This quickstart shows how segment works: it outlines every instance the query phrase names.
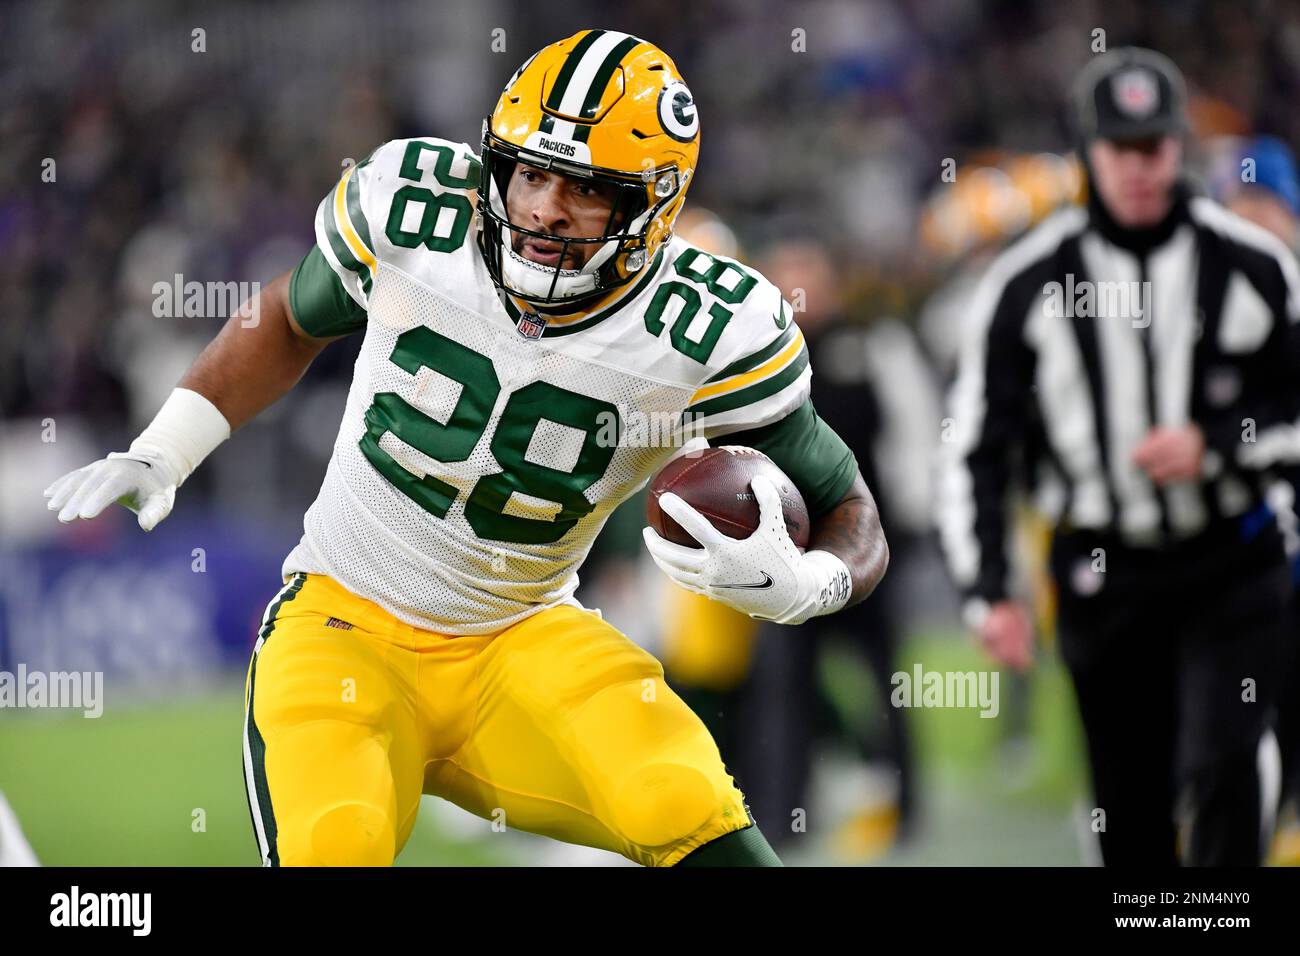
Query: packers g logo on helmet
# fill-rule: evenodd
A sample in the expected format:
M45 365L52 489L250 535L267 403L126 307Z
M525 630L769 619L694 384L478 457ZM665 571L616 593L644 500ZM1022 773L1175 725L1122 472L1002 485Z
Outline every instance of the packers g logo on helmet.
M636 37L612 31L587 30L538 51L516 71L484 126L478 208L483 220L478 242L493 281L509 293L534 304L553 305L594 297L625 284L652 265L672 231L698 160L699 121L694 100L671 59L660 48ZM587 239L540 233L509 221L504 195L517 162L614 187L615 202L602 235ZM559 261L555 266L538 264L515 253L511 234L536 237L563 244ZM574 245L596 246L595 251L579 269L562 269L565 256Z
M665 131L676 140L687 143L692 142L698 133L699 126L698 117L692 96L684 83L677 81L664 88L659 96L658 109L660 122Z

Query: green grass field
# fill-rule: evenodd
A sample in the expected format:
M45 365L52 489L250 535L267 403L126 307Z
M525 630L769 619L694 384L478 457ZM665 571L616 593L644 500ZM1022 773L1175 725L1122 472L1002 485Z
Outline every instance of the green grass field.
M100 719L10 710L0 715L0 785L40 860L47 865L258 865L241 776L242 678L232 678L209 691L180 700L109 707ZM1062 669L1048 656L1025 687L1025 725L1033 730L1017 743L1009 707L1014 689L1002 680L1002 717L982 720L973 710L915 709L911 711L919 755L925 828L918 839L878 861L886 864L1079 863L1080 853L1069 821L1070 805L1083 791L1084 777L1070 687ZM448 826L444 814L424 813L399 861L399 865L518 865L538 862L551 842L514 833L504 840L485 823ZM926 669L974 670L984 665L967 643L944 635L912 640L904 649L907 662L920 660ZM837 675L831 689L851 719L872 693L865 674L846 659L827 670ZM792 864L828 862L817 849L790 857Z

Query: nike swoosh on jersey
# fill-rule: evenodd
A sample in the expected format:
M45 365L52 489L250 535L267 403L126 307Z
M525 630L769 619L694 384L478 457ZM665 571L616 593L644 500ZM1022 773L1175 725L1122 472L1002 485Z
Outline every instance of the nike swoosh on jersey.
M145 465L148 468L152 469L152 463L141 459L131 458L124 459L127 460Z
M765 572L763 574L763 581L757 583L737 584L722 584L714 585L714 587L721 588L756 589L766 589L772 587L774 582L770 575Z

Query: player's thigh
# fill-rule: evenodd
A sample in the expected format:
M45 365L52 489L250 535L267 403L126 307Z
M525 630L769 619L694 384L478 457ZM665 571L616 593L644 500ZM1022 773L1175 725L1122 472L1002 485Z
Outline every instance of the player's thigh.
M307 601L269 622L249 669L243 762L253 823L264 862L269 865L358 865L391 863L409 831L417 811L422 777L422 760L415 718L401 691L402 650L358 631L326 626L331 615L312 608Z
M751 823L741 794L724 767L718 749L702 722L665 683L659 662L591 611L565 606L546 610L504 632L483 651L480 664L479 716L469 742L454 758L455 772L443 776L452 798L485 817L504 810L506 825L566 840L607 848L647 865L670 865L701 844Z

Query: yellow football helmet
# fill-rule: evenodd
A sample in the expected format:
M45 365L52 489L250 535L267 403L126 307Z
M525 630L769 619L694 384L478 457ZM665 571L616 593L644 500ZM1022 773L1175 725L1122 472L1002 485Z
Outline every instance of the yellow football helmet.
M592 299L632 280L651 264L671 234L698 160L699 122L693 98L672 60L655 45L624 33L588 29L538 51L513 75L484 126L478 208L482 219L478 240L493 282L506 291L536 305L573 304ZM603 236L582 239L542 233L510 223L504 196L517 162L610 185L616 197ZM560 258L555 266L536 263L515 253L510 233L562 243ZM599 246L580 269L563 269L562 265L571 245Z

